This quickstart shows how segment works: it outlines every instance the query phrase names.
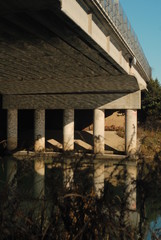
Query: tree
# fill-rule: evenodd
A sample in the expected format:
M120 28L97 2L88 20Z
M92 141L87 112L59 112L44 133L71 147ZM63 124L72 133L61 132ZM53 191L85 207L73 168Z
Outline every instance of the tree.
M157 119L161 118L161 86L158 80L157 79L155 80L151 79L148 83L147 87L148 89L148 91L146 91L142 92L142 108L139 115L140 119L140 121L145 121L148 119Z

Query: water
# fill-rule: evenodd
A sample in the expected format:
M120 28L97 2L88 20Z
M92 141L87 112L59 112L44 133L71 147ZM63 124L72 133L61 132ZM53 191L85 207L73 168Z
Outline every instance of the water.
M157 182L156 177L157 173L148 178L147 182L142 179L138 181L137 194L136 193L136 174L137 170L135 164L126 166L122 164L118 166L105 164L104 161L92 161L92 159L84 160L80 158L76 159L75 164L70 160L58 159L52 160L45 164L40 159L18 160L10 157L6 157L1 160L0 169L0 189L7 192L1 191L1 203L7 214L8 211L6 203L4 204L3 199L7 197L10 204L9 211L15 212L18 219L27 216L29 222L34 224L36 230L38 224L44 231L43 227L48 225L54 219L54 225L55 229L59 234L60 239L63 239L62 233L64 230L64 225L72 227L73 220L78 229L81 224L83 229L85 215L90 222L94 218L96 223L91 227L96 230L98 229L103 233L102 228L100 229L99 223L105 221L114 221L115 228L108 222L110 226L108 230L113 237L112 239L119 239L111 231L115 232L118 223L120 228L126 229L126 236L123 230L121 233L122 239L139 239L139 233L141 238L147 240L161 238L161 210L159 182ZM127 232L129 228L136 229L134 236ZM71 229L67 229L67 234L71 233ZM29 231L33 231L30 225ZM62 226L62 216L64 221ZM17 210L20 215L17 216ZM127 222L131 224L126 226ZM92 229L88 227L89 232ZM108 239L108 233L105 238ZM102 190L104 187L104 195ZM79 219L78 224L76 218ZM73 214L73 216L68 215Z
M151 222L149 228L148 233L146 239L146 240L150 240L152 239L152 235L154 235L156 238L153 237L153 239L161 239L161 217L159 216L156 220Z

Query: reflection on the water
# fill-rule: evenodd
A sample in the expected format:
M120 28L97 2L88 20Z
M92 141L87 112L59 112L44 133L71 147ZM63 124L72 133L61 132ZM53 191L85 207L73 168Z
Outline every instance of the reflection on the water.
M5 157L1 159L0 170L0 185L1 203L0 210L2 215L2 209L4 209L3 214L11 219L13 216L8 216L14 214L14 224L16 230L18 224L22 232L23 227L27 226L28 234L39 232L39 237L43 235L45 239L81 239L80 236L84 239L107 239L111 240L116 239L161 239L161 219L157 215L153 216L152 205L156 207L157 202L153 202L153 200L144 199L146 192L143 192L142 183L138 182L141 187L137 187L137 168L136 161L122 161L114 164L110 161L91 159L93 158L80 157L72 159L68 157L65 158L51 159L47 161L39 157L35 159L18 160L11 157ZM7 231L7 226L2 222L1 227ZM54 238L50 238L50 234L56 234ZM8 229L12 236L13 230ZM141 195L137 195L137 188L139 193ZM24 223L19 224L23 219ZM2 239L5 232L3 230Z
M159 217L155 220L157 221L152 221L150 224L149 229L148 227L147 239L145 240L152 240L150 239L154 240L158 239L159 240L161 239L161 217Z

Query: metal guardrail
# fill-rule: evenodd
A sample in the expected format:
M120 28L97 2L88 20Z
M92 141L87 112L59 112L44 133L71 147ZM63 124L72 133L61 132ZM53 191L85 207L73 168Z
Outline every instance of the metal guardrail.
M139 62L147 76L150 78L151 78L151 68L145 56L141 46L138 40L137 36L134 31L122 7L118 0L97 0L100 4L110 19L121 35L122 37L128 45L129 47L132 51L137 61Z

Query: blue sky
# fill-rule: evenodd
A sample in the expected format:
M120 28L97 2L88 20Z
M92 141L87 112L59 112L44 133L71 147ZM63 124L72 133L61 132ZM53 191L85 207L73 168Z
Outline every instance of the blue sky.
M158 78L161 84L161 0L120 0L120 2L138 38L141 45L149 63L152 69L152 75L153 79Z

